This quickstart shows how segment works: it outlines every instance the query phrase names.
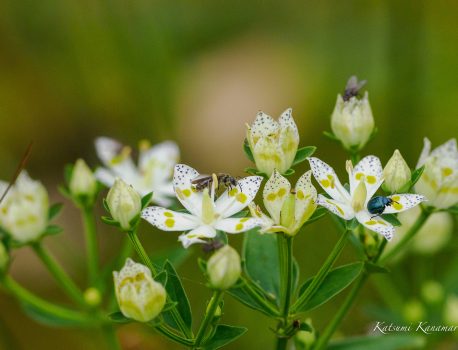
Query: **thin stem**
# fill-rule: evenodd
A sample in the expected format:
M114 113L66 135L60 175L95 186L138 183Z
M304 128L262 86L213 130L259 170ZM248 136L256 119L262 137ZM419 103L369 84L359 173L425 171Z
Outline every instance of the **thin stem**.
M221 300L223 296L223 291L219 290L215 290L210 301L206 312L195 339L194 345L194 349L198 349L200 346L204 337L207 332L209 326L214 318L216 311Z
M255 289L251 284L249 280L242 276L242 281L244 282L244 286L247 293L257 302L262 305L269 310L272 314L276 316L280 316L277 309L267 300L255 290Z
M165 326L155 326L154 328L160 333L164 335L170 339L176 342L190 347L194 345L193 344L191 340L183 338L171 331Z
M82 210L82 214L84 226L85 234L87 260L88 275L89 285L93 286L97 283L98 279L99 261L99 253L97 237L95 219L92 211L92 207L85 206Z
M114 350L122 350L122 348L119 342L119 340L116 333L116 328L112 325L108 325L110 326L103 327L103 333L105 337L107 345L107 349Z
M136 230L127 232L127 233L135 250L142 261L151 271L153 276L156 276L157 272L155 268L145 250L142 244L138 238ZM171 308L170 312L173 319L178 326L182 333L188 338L192 338L193 334L191 330L189 330L180 314L178 312L176 308ZM170 301L168 294L167 296L167 301Z
M63 307L47 301L37 296L21 286L9 276L6 276L2 281L2 285L6 288L8 292L15 296L19 300L24 303L30 305L44 313L51 314L60 319L64 319L70 322L86 325L97 322L97 321L80 312Z
M384 263L392 258L405 248L405 247L417 233L427 220L432 213L430 210L422 209L421 213L419 217L415 223L395 246L382 257L381 263Z
M302 295L301 295L293 306L293 311L300 311L310 300L316 291L324 280L328 274L333 265L339 256L344 247L348 237L351 231L346 229L335 246L318 272Z
M327 326L318 340L314 349L315 350L320 350L325 348L329 340L334 333L354 302L356 297L369 276L369 272L365 272L356 283L331 321ZM380 245L378 253L372 260L373 263L377 263L379 259L381 263L385 262L395 255L399 250L396 248L400 246L404 246L411 240L424 224L431 213L430 211L422 210L422 213L415 223L400 242L398 244L392 251L380 259L387 243L384 239ZM393 253L394 249L397 250Z
M81 306L86 307L88 306L81 291L60 265L55 259L40 242L31 245L34 251L44 264L60 286L67 294L70 297Z
M288 341L289 339L285 337L278 337L277 340L276 350L285 350L287 347Z
M285 327L288 321L290 306L292 294L292 286L293 280L292 271L293 267L292 246L292 237L288 236L282 234L277 236L278 241L279 259L280 270L281 286L280 290L281 310Z

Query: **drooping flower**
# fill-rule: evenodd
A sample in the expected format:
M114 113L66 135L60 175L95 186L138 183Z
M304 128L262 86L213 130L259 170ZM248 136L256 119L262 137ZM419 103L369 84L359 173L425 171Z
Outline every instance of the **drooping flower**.
M112 218L119 223L120 227L125 230L129 230L133 229L132 220L139 216L142 208L141 197L135 190L121 179L117 178L114 184L109 190L106 201Z
M233 248L228 245L226 245L215 252L208 261L207 266L207 272L210 283L213 288L224 290L228 289L236 283L241 274L241 261L238 252Z
M116 298L120 309L124 316L140 322L149 322L161 313L166 301L166 292L163 285L153 279L151 272L147 267L128 258L123 268L119 272L113 271Z
M49 201L48 194L41 182L31 179L24 170L19 176L0 205L0 226L17 242L22 243L26 243L37 240L45 232L48 223ZM9 186L6 182L0 181L0 194Z
M142 217L154 226L165 231L190 231L179 236L179 239L185 248L195 243L205 243L205 239L214 238L218 229L227 233L238 233L247 231L261 224L257 218L230 218L235 214L241 211L251 203L260 187L262 176L251 176L238 180L237 186L227 190L219 197L215 199L216 185L214 180L210 191L206 188L202 191L197 191L192 184L192 180L200 175L196 170L184 164L176 164L174 173L173 182L175 192L178 199L189 213L182 213L155 206L145 208L142 212Z
M383 235L387 240L391 239L395 230L393 226L379 216L375 216L368 211L367 204L376 192L383 182L382 172L382 166L379 158L372 156L365 156L354 168L349 160L347 163L347 171L349 175L349 191L341 184L335 172L330 166L319 159L314 157L308 158L314 176L317 181L324 190L331 198L328 198L323 195L319 194L316 203L326 208L334 214L346 220L351 220L355 218L363 225L369 229ZM414 194L396 194L387 197L394 202L385 208L384 214L397 213L407 210L426 200L425 196Z
M383 171L384 185L389 192L394 193L399 191L410 180L411 176L411 171L409 167L399 151L400 150L395 150L394 154L389 160L386 165Z
M428 197L428 205L441 209L446 209L458 203L458 152L456 139L452 139L431 151L431 141L425 137L424 142L424 147L418 162L417 167L425 166L424 172L415 186L415 191Z
M105 137L98 137L95 142L96 150L99 157L105 166L105 168L99 168L95 173L98 180L107 186L112 186L117 177L121 178L127 183L133 186L137 190L142 197L153 191L152 201L160 205L169 206L172 202L170 198L174 195L171 179L173 168L179 158L179 150L177 145L171 141L166 141L151 147L147 141L140 141L138 165L137 167L131 157L131 151L130 147L124 146L115 140Z
M263 192L263 202L265 207L269 213L270 217L262 213L261 209L253 203L250 204L250 209L252 216L257 217L263 221L262 232L283 232L289 235L295 235L306 221L310 218L316 208L317 191L311 182L311 171L304 173L297 182L294 190L292 192L290 182L275 170L265 186Z
M258 113L255 120L252 125L247 127L247 139L258 170L270 176L276 168L281 173L285 173L291 166L294 160L299 144L299 135L297 127L292 116L292 109L290 108L282 113L277 123L271 116L261 112Z
M374 129L374 120L368 98L367 90L361 100L356 96L351 96L347 99L344 99L340 94L338 95L335 107L331 117L331 128L336 138L340 140L345 148L351 150L361 150L369 140Z

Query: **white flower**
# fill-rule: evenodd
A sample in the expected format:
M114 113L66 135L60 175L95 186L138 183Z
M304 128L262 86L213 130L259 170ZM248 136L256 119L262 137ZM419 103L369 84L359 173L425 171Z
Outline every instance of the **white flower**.
M166 301L166 292L163 286L152 278L151 272L146 266L134 262L129 257L120 272L113 272L116 297L121 311L124 316L140 322L148 322L155 318L162 310Z
M440 209L444 209L452 206L458 203L458 152L456 139L452 139L431 151L431 142L426 137L424 140L424 146L416 168L425 165L425 169L421 177L415 186L416 192L426 195L429 201L428 205L433 206Z
M350 220L356 217L359 222L370 230L374 231L383 235L387 240L391 239L395 230L393 226L378 216L376 217L367 210L367 203L376 192L383 182L382 171L382 166L379 158L372 156L366 156L353 168L351 162L347 161L347 171L349 175L349 181L350 189L348 192L341 184L335 172L330 166L319 159L314 157L308 158L314 176L320 185L332 199L330 199L320 194L318 195L317 204L323 206L332 212L345 220ZM396 213L401 212L411 208L426 200L424 196L413 194L396 194L387 197L394 201L391 205L386 207L383 214Z
M176 212L160 207L148 207L143 210L142 217L153 225L164 231L191 231L181 235L179 239L185 248L195 243L204 243L206 238L215 238L217 229L229 233L238 233L247 231L261 224L259 220L254 218L229 218L242 210L252 202L260 186L262 177L256 176L246 177L238 181L237 186L225 192L215 200L215 185L209 193L207 187L203 192L196 191L191 182L200 174L195 169L183 164L177 164L175 168L173 180L174 189L177 197L189 213Z
M110 189L107 196L106 202L110 211L112 218L118 222L123 230L128 230L132 229L132 220L139 215L142 208L141 199L140 195L130 186L117 177L114 184Z
M304 173L297 182L294 191L291 191L291 186L290 182L276 171L274 172L266 184L263 191L263 203L270 215L270 218L264 214L254 203L250 203L250 209L252 216L257 217L263 221L262 232L283 232L290 235L296 234L302 226L310 217L314 213L316 206L317 192L311 182L311 171Z
M276 168L281 173L285 173L291 166L295 157L299 143L299 135L297 127L292 116L292 111L289 107L280 117L278 122L268 115L262 112L259 112L252 126L248 126L247 133L247 139L255 161L258 170L270 176Z
M374 128L374 120L368 98L368 93L366 92L363 98L359 99L353 95L346 102L339 93L336 104L331 119L331 128L335 136L341 141L345 148L350 149L355 148L358 150L362 149L369 140Z
M122 178L126 183L130 184L143 196L153 191L153 196L152 201L160 205L169 206L172 202L170 197L174 195L171 179L173 168L179 158L179 151L178 147L174 142L166 141L150 148L148 141L141 141L139 148L139 158L137 167L131 157L131 149L110 138L104 137L98 137L95 142L97 154L106 167L97 169L95 175L99 181L109 187L113 185L116 177Z
M49 200L47 191L39 181L32 180L26 172L22 172L19 176L2 203L0 203L0 224L4 230L8 232L14 240L20 243L25 243L33 241L37 239L44 233L48 223ZM6 182L0 182L0 191L2 194L8 185Z

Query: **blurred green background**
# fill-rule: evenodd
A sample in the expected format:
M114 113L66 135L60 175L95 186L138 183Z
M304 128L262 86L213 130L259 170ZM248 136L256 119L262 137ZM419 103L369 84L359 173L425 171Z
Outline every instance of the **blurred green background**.
M451 1L329 1L315 2L289 1L228 1L66 0L0 0L0 178L9 179L29 140L35 141L28 169L33 177L41 179L48 188L54 201L64 201L55 188L62 180L63 166L83 156L92 167L98 164L93 145L94 138L101 135L112 136L132 146L145 137L154 143L173 138L181 147L182 161L206 173L222 171L240 175L249 164L244 158L242 147L246 123L252 121L260 108L275 117L290 106L300 129L301 145L318 145L317 155L343 172L345 153L321 134L329 128L329 119L338 92L342 91L349 76L354 74L369 81L367 86L379 135L364 151L379 155L384 163L398 147L413 168L422 147L422 138L427 135L436 145L458 135L457 24L458 3ZM97 333L48 328L28 319L13 300L0 294L0 328L3 334L10 334L11 347L21 349L78 349L100 349ZM64 234L46 241L76 280L84 281L84 250L78 212L68 204L58 222L67 229ZM325 229L310 226L298 237L295 252L301 266L303 278L314 273L336 240L336 233L328 217L320 223ZM273 338L268 328L274 325L264 317L243 307L227 296L227 311L223 322L249 326L248 333L228 349L270 348ZM27 248L14 253L13 273L16 278L41 295L65 302L56 285ZM202 253L196 246L191 257L180 267L196 315L202 315L209 294L194 258ZM142 327L122 327L119 334L126 349L173 349L177 348ZM361 306L376 294L368 287L342 328L346 334L358 334L368 329L369 321ZM177 244L175 235L156 231L143 224L142 236L151 252ZM100 224L100 238L105 259L114 255L119 244L119 233ZM333 302L313 313L315 326L323 326L343 298L336 298ZM353 259L352 250L348 248L342 261ZM242 237L233 237L234 244L240 246Z

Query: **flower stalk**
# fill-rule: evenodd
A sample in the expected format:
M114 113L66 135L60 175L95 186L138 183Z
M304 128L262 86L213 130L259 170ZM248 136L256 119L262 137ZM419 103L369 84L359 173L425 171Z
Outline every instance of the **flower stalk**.
M87 206L82 209L82 215L84 227L86 248L87 260L88 278L90 286L94 286L97 282L98 278L99 264L99 250L97 237L96 226L94 216L92 211L92 207Z
M211 323L215 316L218 307L223 297L224 292L220 290L215 290L209 303L206 313L202 322L199 329L194 342L193 349L199 349Z

